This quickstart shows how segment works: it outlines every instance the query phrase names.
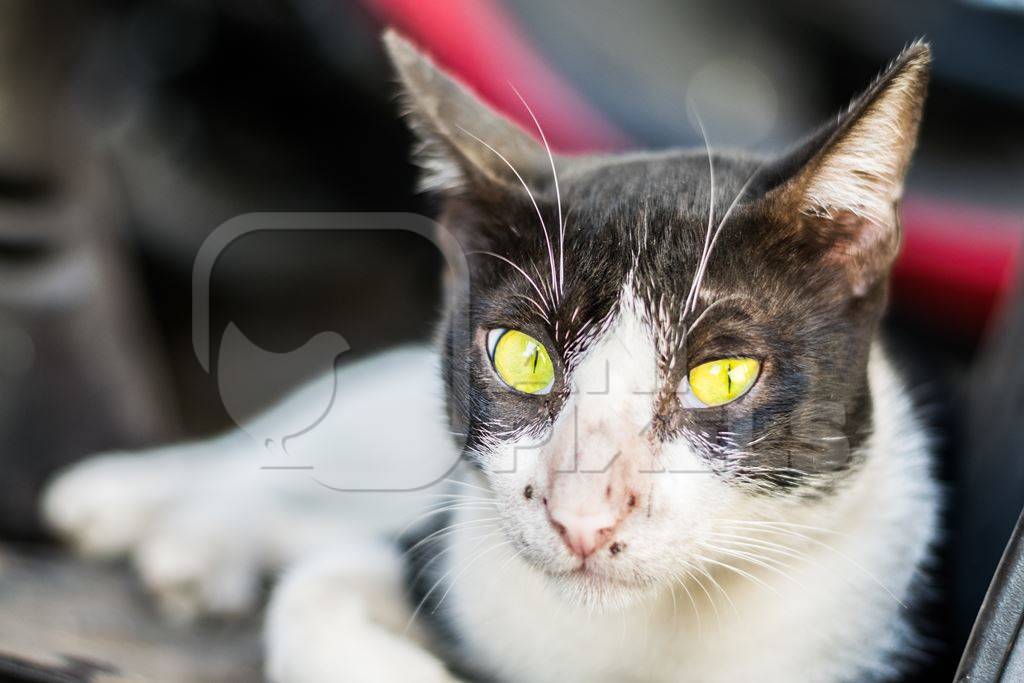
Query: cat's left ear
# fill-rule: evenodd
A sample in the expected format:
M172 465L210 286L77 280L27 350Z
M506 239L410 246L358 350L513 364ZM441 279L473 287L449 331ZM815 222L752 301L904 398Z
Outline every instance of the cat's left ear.
M433 61L396 32L390 29L383 35L383 41L402 85L408 120L419 142L414 159L425 169L420 185L425 190L446 193L486 194L493 189L519 188L520 184L545 171L549 162L546 152L534 138L478 98L464 85L435 65Z
M930 70L930 48L922 42L916 42L904 50L891 65L837 120L790 159L796 167L788 179L769 193L768 198L791 219L791 225L824 249L825 258L846 271L853 296L861 296L887 274L898 252L901 234L898 212L905 177L916 142Z

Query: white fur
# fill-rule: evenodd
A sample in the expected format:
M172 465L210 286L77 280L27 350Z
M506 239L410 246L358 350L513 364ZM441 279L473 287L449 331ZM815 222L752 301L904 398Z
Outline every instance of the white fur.
M469 522L453 534L442 562L442 608L455 620L466 661L504 681L695 680L833 681L890 669L890 653L910 645L901 605L935 532L937 496L928 468L927 445L904 389L877 348L869 366L876 422L865 463L834 496L812 503L741 494L708 473L677 473L700 464L684 442L667 449L673 472L654 478L652 516L633 513L618 531L627 551L595 559L595 580L566 577L574 562L534 504L520 494L529 480L543 491L550 473L543 464L560 442L568 410L544 438L523 439L514 467L492 467L486 478L494 492L492 505L462 505L455 522ZM48 520L82 548L93 553L133 555L146 582L167 609L180 616L246 610L255 599L255 578L270 569L291 565L267 609L267 674L278 683L317 683L331 681L442 681L451 679L415 623L406 631L410 610L401 600L398 557L374 536L396 531L430 500L430 492L374 494L336 492L315 483L310 474L350 484L380 466L406 468L430 480L447 471L454 454L440 414L440 388L433 354L422 348L387 353L340 371L338 408L289 455L271 455L240 433L138 456L105 456L75 467L49 488L44 505ZM577 407L583 418L583 442L596 449L611 436L633 449L649 412L645 383L654 377L652 342L628 308L576 372L580 386L606 380L610 393L579 393ZM750 537L793 553L776 555L789 579L753 562L729 561L746 575L710 564L686 577L682 567L727 519L781 521L834 530L828 534L803 528L759 527ZM316 465L309 471L261 470L259 466L301 462ZM286 412L302 400L301 390L277 410ZM497 505L504 534L494 535ZM497 460L510 465L511 450Z
M816 504L792 504L786 512L786 521L834 530L834 534L804 530L807 540L765 530L752 537L779 543L804 557L783 557L789 577L752 563L739 564L753 579L711 567L718 589L708 576L665 585L623 609L594 610L590 604L573 605L529 564L505 553L477 554L469 532L460 532L448 561L454 566L468 566L448 598L450 609L466 638L466 656L502 680L537 681L691 680L696 681L834 681L860 678L868 674L893 674L893 652L912 650L915 644L904 620L911 583L935 533L937 493L929 472L927 444L904 391L884 358L876 351L871 364L876 426L866 467L835 497ZM774 512L763 501L753 500L747 506L732 500L727 514L762 520ZM676 516L672 523L690 528L679 538L698 537L707 521ZM464 510L457 515L460 522L481 513ZM703 479L706 486L721 486L711 477ZM705 513L715 515L713 501Z
M902 195L904 179L916 138L918 122L913 118L919 114L921 94L914 91L920 88L929 65L929 55L925 53L913 57L847 133L841 142L825 156L805 191L805 211L831 217L835 211L847 211L866 218L881 227L895 223L895 203ZM908 50L919 49L922 44L915 42Z
M257 420L261 423L203 442L172 445L141 454L110 454L89 459L60 476L44 494L43 516L84 553L93 556L131 555L145 584L172 618L190 619L204 612L233 614L250 610L257 596L258 576L313 552L358 520L359 532L385 534L399 529L431 500L431 491L376 493L340 491L336 488L410 488L442 479L458 458L444 425L436 356L426 348L413 347L387 352L337 371L338 395L324 421L308 433L290 441L288 452L270 451L249 434L282 434L279 424L290 424L289 415L305 409L307 391L302 388ZM402 415L403 430L393 429L393 414ZM294 466L309 467L313 470L267 469Z

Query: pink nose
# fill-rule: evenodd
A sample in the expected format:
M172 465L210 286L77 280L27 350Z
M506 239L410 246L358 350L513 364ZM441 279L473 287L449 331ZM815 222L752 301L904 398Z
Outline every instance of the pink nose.
M584 514L572 513L564 509L554 508L549 511L549 520L554 528L560 535L571 552L583 560L608 543L614 535L618 522L617 516L610 512L605 512L593 514Z

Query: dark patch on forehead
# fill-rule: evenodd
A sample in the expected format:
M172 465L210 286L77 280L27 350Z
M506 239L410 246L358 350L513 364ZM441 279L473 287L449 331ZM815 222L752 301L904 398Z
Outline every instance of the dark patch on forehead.
M706 156L698 153L674 153L580 163L561 172L565 245L551 186L533 188L548 236L525 194L506 197L484 208L453 205L447 219L483 222L487 241L471 258L473 290L467 305L473 330L505 327L524 330L549 347L559 377L550 397L519 396L494 385L486 355L469 339L448 362L466 365L472 381L463 409L471 426L467 450L475 456L488 451L488 439L500 438L500 431L540 430L554 419L570 388L565 377L616 314L623 288L629 283L657 342L662 385L674 388L695 364L720 357L749 356L762 361L762 374L751 393L726 407L688 410L672 400L658 401L658 424L664 439L688 438L716 472L760 490L773 491L832 481L855 464L857 451L870 431L870 400L866 376L867 354L884 301L885 282L859 301L848 301L840 277L815 259L815 246L785 240L788 222L799 217L780 215L760 198L775 180L754 175L762 166L759 160L715 155L714 207ZM683 310L708 240L709 222L715 242L690 310ZM747 193L714 238L729 207L753 174Z

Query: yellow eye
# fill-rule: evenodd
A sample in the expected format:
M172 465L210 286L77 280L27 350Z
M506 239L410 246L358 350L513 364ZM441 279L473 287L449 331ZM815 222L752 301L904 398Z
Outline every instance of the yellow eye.
M549 393L553 385L555 373L552 361L544 346L535 339L524 333L516 330L494 329L488 333L488 348L494 369L505 384L514 389L523 393L539 395Z
M702 407L718 406L732 402L746 393L754 383L759 373L760 363L753 358L728 358L707 362L692 369L689 374L689 389Z

